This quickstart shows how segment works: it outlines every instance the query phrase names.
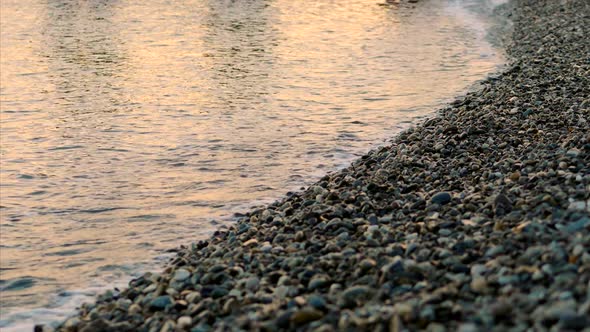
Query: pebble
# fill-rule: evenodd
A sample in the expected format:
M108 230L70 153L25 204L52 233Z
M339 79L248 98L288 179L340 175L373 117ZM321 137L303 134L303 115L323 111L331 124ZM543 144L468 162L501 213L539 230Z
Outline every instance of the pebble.
M493 247L492 247L485 252L485 256L492 257L494 257L503 253L504 253L505 249L504 246L500 245L498 245Z
M314 308L319 310L323 310L327 308L326 307L327 304L325 300L322 296L315 294L313 295L311 295L308 300L309 305Z
M484 293L488 290L487 283L485 279L486 278L479 277L475 277L471 282L470 286L473 291L479 293Z
M309 283L308 288L310 290L314 290L319 288L323 288L329 285L330 283L328 279L324 277L320 276L316 276L318 277L313 277Z
M68 329L72 329L77 327L80 323L80 319L78 317L74 317L67 320L64 325L64 328Z
M215 299L218 298L220 298L226 296L229 292L226 288L220 287L215 287L211 293L211 297Z
M246 288L251 291L254 292L258 290L260 283L260 279L257 277L251 277L247 279L246 278L245 284Z
M159 311L163 310L172 305L172 299L167 295L163 295L165 296L160 296L156 298L149 303L149 306L150 310L155 311Z
M348 288L341 294L340 301L342 307L346 307L353 306L359 301L363 301L370 295L371 291L369 287L365 286L353 286Z
M590 326L590 319L588 315L580 314L564 314L559 317L559 325L564 329L578 330L582 330Z
M371 259L364 259L359 263L359 267L362 271L366 271L371 269L377 265L377 263L375 260Z
M192 303L196 303L201 299L201 295L200 292L190 292L186 297L187 302Z
M245 247L247 247L255 245L259 242L258 241L257 239L252 239L245 241L242 245Z
M173 278L173 280L178 281L183 281L190 277L191 275L192 274L188 271L184 269L179 269L175 271Z
M452 198L451 194L447 192L439 192L432 196L431 201L433 203L442 205L450 202Z
M315 321L323 317L324 316L324 312L311 308L303 308L303 309L296 311L291 317L291 321L296 325L302 325L310 322Z
M131 314L138 314L142 312L142 309L140 305L133 303L135 304L130 305L128 312Z
M476 325L472 323L464 323L458 326L460 327L456 330L459 332L479 332L481 329Z
M182 316L178 318L177 323L176 325L178 329L183 330L185 330L191 327L192 325L192 318L189 316Z
M579 149L574 148L569 150L566 153L566 155L570 157L575 158L579 156L581 152Z
M272 246L269 242L265 242L260 248L261 251L265 253L269 253L271 252L273 248Z
M487 271L488 270L486 266L481 264L475 264L471 266L470 271L471 275L475 277L484 275Z

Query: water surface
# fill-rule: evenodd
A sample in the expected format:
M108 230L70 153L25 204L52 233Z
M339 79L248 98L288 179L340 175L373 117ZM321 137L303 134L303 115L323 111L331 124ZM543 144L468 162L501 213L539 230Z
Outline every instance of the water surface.
M102 288L123 285L132 275L162 266L158 259L170 248L204 238L223 223L231 222L232 214L277 198L343 166L427 114L494 70L503 59L485 39L494 0L423 1L415 5L397 5L368 0L237 0L139 1L117 0L1 0L1 219L1 329L28 329L33 322L55 321L72 312L75 305Z

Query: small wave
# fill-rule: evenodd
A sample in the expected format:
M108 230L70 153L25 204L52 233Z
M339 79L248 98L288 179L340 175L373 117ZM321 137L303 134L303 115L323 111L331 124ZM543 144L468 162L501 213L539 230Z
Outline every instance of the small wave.
M77 212L84 213L90 213L92 214L97 213L108 212L118 210L128 209L129 208L121 207L109 207L105 208L96 208L90 209L80 210Z
M25 277L16 278L5 280L0 280L0 292L8 292L21 291L32 287L40 282L52 281L55 279L43 278L38 278L30 276L23 276Z
M69 146L62 146L50 148L49 147L48 151L52 151L67 150L83 148L85 147L81 145L71 145Z

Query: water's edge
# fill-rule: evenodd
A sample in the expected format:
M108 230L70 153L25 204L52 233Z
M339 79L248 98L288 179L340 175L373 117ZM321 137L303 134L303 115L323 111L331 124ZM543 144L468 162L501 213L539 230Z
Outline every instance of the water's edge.
M504 329L581 330L590 325L590 253L587 246L590 240L590 148L587 65L590 5L581 0L573 0L565 6L550 1L518 0L510 55L515 65L487 81L486 88L459 98L437 116L399 134L391 146L373 150L344 170L325 176L314 186L251 213L227 230L180 252L162 274L148 274L133 281L120 295L109 294L81 309L80 315L65 322L65 328L102 328L171 330L248 329L390 330L417 329L471 331ZM555 98L529 93L540 85L559 90L565 84L564 93ZM566 82L552 78L562 74L573 79Z
M506 35L510 33L510 26L507 22L507 17L503 16L504 9L510 4L502 4L495 8L497 18L502 19L502 23L498 23L491 31L490 42L497 47L504 47L503 41ZM98 288L79 291L72 291L64 292L63 297L68 302L59 303L58 308L79 306L83 302L97 294L105 291L105 287L98 287ZM489 73L485 79L475 82L466 89L465 93L448 99L447 103L450 104L455 100L460 99L466 94L481 89L482 84L489 80L494 80L496 76L500 75L511 65L507 64L501 64L494 73ZM436 116L445 107L443 106L429 114L406 124L404 129L402 129L391 138L381 144L377 144L371 151L373 151L393 140L408 129ZM129 281L114 278L110 287L123 288ZM223 225L222 230L228 225L240 219L239 215L222 220ZM157 258L158 264L162 264L172 256L175 250L171 250L171 253L163 255ZM49 316L55 314L53 310L44 308L38 310L39 316ZM136 277L142 274L141 267L137 271L131 274L130 278ZM347 166L328 173L336 173ZM54 320L51 325L57 326L58 322ZM5 331L10 331L12 326L7 326ZM308 180L306 185L313 185ZM257 207L259 208L264 207L266 203ZM21 325L18 329L24 328ZM60 320L65 318L63 315ZM355 164L356 161L350 162ZM284 200L282 198L277 201Z
M511 69L512 65L512 61L504 52L505 63L499 64L494 72L487 73L486 78L473 82L464 92L448 99L444 105L423 116L417 118L411 123L406 124L405 128L401 130L393 136L385 141L375 146L363 155L356 159L351 161L349 165L329 172L327 174L336 174L350 167L364 158L373 154L380 149L389 145L399 137L416 127L432 119L437 117L452 104L456 102L464 99L466 95L476 93L482 89L486 82L494 81L505 72ZM491 26L485 38L494 46L505 51L505 48L510 41L513 25L509 15L511 6L515 6L514 0L501 0L494 6L494 20L495 24ZM223 225L217 230L226 231L228 226L241 220L246 216L251 214L251 211L263 211L267 205L279 205L295 192L289 192L287 196L251 207L250 212L239 213L222 220ZM162 255L156 259L163 262L163 268L155 272L160 274L171 262L175 261L177 257L174 253L192 248L198 245L199 240L191 243L187 246L183 244L175 248L171 248L169 255ZM109 297L125 288L128 283L134 280L132 276L129 280L120 280L114 288L108 290L104 293L99 291L97 298ZM302 192L314 186L318 181L310 181L299 189ZM68 319L64 319L60 321L55 321L49 325L55 327L62 326ZM148 271L142 271L135 274L136 277L143 275ZM75 317L75 315L67 317Z

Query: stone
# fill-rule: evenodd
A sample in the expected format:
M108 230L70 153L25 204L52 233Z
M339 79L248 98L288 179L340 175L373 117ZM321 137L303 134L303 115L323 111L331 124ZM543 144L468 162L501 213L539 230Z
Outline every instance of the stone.
M179 269L175 271L173 278L173 280L178 281L183 281L187 279L191 276L191 273L185 269Z
M514 182L518 182L520 180L521 174L519 171L514 171L516 172L511 173L509 177L510 180Z
M245 280L245 287L249 290L253 292L257 291L259 287L260 283L260 279L257 277L251 277Z
M512 211L512 209L513 205L511 201L504 193L501 193L496 196L494 200L494 204L495 212L496 216L502 216L507 214Z
M578 157L580 155L581 151L578 149L575 148L571 149L566 152L566 156L568 156L574 158Z
M164 296L159 296L152 300L149 304L149 309L153 311L160 311L165 310L165 309L173 304L171 297L167 295L162 295Z
M460 324L457 330L459 332L477 332L481 330L476 324L472 323L464 323Z
M348 288L342 292L340 299L340 306L344 307L348 307L355 306L356 304L365 300L369 297L371 293L371 289L366 286L358 285L360 286L353 286Z
M485 256L491 257L495 257L505 252L505 250L504 246L500 245L498 245L488 249L485 253Z
M245 241L242 245L242 246L247 247L253 246L257 244L258 244L258 240L256 239L252 239Z
M240 303L236 299L232 297L227 300L223 306L223 313L227 315L228 315L237 310L240 308Z
M574 314L566 313L559 316L559 324L563 329L572 330L582 330L590 326L590 319L587 315L579 314Z
M579 232L589 227L590 227L590 217L583 217L578 220L574 222L568 223L564 228L566 232L570 233L574 233Z
M192 318L189 316L182 316L178 318L177 323L176 325L178 329L182 330L186 330L190 328L192 325Z
M470 284L470 288L475 292L480 293L485 293L488 289L488 285L485 279L486 278L478 277L474 277Z
M437 204L443 205L448 203L451 201L452 197L450 193L446 192L440 192L435 194L434 194L431 199L431 202Z
M138 314L142 312L142 307L138 304L135 303L129 306L128 312L133 315L134 314Z
M80 320L78 317L74 317L67 320L64 325L65 328L68 329L74 328L79 325L81 321Z
M261 251L265 253L269 253L271 252L273 248L272 246L269 242L265 242L260 248Z
M185 298L188 303L196 303L200 300L202 296L201 296L200 292L190 292Z
M171 320L167 320L162 326L160 330L160 332L172 332L174 331L176 326L175 322Z
M470 272L473 277L480 276L484 275L487 271L488 270L486 266L481 264L475 264L471 266L470 271Z
M572 201L574 202L570 202L568 206L568 210L580 211L584 211L590 208L587 203L588 202L582 201Z
M433 323L429 323L426 329L427 332L446 332L447 330L443 324L432 322Z
M309 283L308 288L310 290L315 290L320 288L324 288L330 285L330 283L328 279L322 276L314 276Z
M321 310L325 310L327 304L325 300L322 296L314 294L315 295L311 295L308 300L309 305L315 309Z
M295 312L291 317L291 321L296 325L301 325L314 321L321 319L324 315L324 313L318 310L311 308L302 308L302 309Z
M372 259L363 259L359 264L359 268L363 271L367 271L371 269L377 265L376 261Z
M229 292L226 288L220 287L216 287L212 290L211 295L211 297L215 299L220 298L226 296Z

